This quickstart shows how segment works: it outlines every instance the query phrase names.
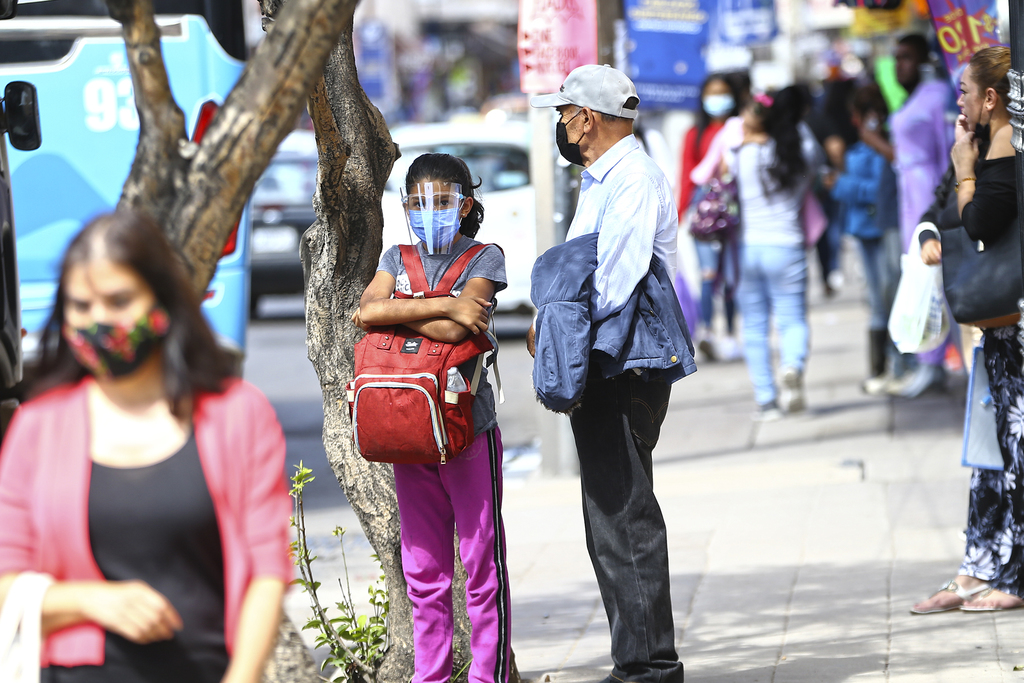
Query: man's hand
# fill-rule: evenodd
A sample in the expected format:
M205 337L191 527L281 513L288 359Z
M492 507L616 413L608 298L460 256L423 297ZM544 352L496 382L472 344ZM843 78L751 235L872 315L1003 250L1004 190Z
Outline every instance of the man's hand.
M527 333L526 340L528 352L530 353L531 357L535 357L535 329L532 324Z
M468 329L472 335L485 331L488 327L489 317L489 311L492 302L477 296L463 295L456 298L444 299L446 306L446 314L448 318Z
M927 265L933 266L941 264L941 242L936 239L928 239L921 246L921 257L923 262Z

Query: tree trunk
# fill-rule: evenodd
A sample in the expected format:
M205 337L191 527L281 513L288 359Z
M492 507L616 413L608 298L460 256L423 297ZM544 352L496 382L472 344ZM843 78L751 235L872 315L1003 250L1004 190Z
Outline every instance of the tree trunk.
M365 461L354 449L348 416L346 386L354 373L353 345L363 335L349 320L365 287L374 273L382 246L383 221L381 203L384 185L398 154L382 116L365 95L356 78L351 28L349 23L329 59L322 78L310 97L309 111L313 121L319 149L318 181L313 203L318 219L302 238L308 281L306 293L307 349L322 387L324 414L323 440L330 464L369 541L382 563L390 604L389 618L390 644L378 676L381 681L409 681L413 674L412 614L401 564L399 517L391 466Z

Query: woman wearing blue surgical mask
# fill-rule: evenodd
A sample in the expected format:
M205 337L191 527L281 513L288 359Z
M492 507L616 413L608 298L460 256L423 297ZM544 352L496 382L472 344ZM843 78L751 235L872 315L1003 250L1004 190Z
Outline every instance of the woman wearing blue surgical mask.
M737 273L735 239L720 241L694 241L701 272L700 319L696 329L695 340L706 360L734 360L739 358L739 346L735 339L734 320L735 316L734 293ZM704 195L706 188L697 186L691 179L692 170L705 158L714 140L730 117L737 116L739 95L722 75L710 75L702 86L701 109L697 116L697 123L686 134L682 154L680 189L678 208L681 229L688 229L691 210ZM713 333L714 302L715 292L720 289L723 295L726 335L717 341Z

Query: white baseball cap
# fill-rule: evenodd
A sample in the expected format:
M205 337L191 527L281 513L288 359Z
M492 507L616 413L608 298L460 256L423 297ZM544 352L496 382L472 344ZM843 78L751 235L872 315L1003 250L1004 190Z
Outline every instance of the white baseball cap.
M636 108L640 101L634 84L624 73L608 65L585 65L576 68L567 76L558 92L534 96L530 103L534 108L555 107L571 104L581 107L586 107L601 113L622 118L635 119L637 115Z

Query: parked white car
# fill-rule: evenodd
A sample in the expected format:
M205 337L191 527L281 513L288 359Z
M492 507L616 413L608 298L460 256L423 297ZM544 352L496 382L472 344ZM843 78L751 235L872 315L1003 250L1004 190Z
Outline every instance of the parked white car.
M535 196L529 175L529 126L522 122L495 123L457 123L402 126L392 131L392 138L399 144L402 156L396 163L383 194L384 250L395 244L411 244L412 240L403 211L399 192L410 164L423 153L445 153L460 157L466 162L474 179L483 184L475 192L485 207L485 218L475 239L484 243L494 243L504 249L508 287L497 295L497 312L533 309L530 297L530 278L536 255Z

